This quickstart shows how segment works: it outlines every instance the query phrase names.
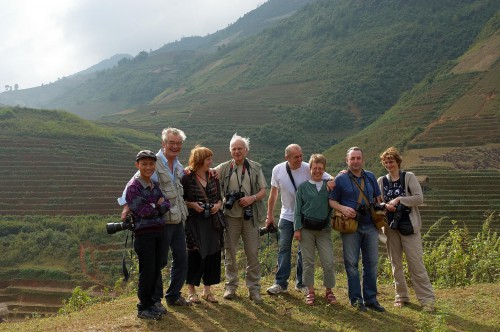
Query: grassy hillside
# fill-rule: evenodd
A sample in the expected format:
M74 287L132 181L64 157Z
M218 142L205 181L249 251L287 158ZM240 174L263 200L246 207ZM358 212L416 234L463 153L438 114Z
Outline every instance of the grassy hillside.
M85 214L118 215L120 209L115 199L120 195L125 184L135 171L134 156L141 149L157 149L159 138L130 130L111 130L65 112L46 111L18 108L1 108L0 113L0 164L5 175L0 180L0 187L9 189L0 192L0 215L78 215ZM137 144L127 142L128 138Z
M216 287L215 292L221 302L217 304L210 304L205 301L193 307L169 307L169 313L159 322L136 319L135 307L137 300L134 296L119 299L109 303L98 304L84 310L55 318L33 319L24 322L0 324L0 331L17 331L21 330L40 331L161 331L166 330L189 331L365 331L478 331L490 332L497 331L500 322L498 318L500 314L497 304L500 284L483 284L459 288L437 290L437 313L422 312L418 305L413 304L402 309L392 308L393 290L391 285L380 285L379 290L379 300L389 310L383 314L372 312L360 313L352 309L346 299L347 290L345 280L339 275L338 285L335 290L340 303L333 306L325 304L322 298L318 297L316 306L312 307L305 305L302 294L291 290L288 294L272 297L265 295L263 305L254 305L242 291L235 301L222 300L222 287Z

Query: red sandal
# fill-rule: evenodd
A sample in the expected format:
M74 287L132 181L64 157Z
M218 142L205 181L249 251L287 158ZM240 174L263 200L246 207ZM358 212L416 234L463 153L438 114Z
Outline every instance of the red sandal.
M312 306L315 304L315 293L313 292L309 292L306 296L306 304Z
M328 291L330 292L326 292L325 298L328 304L337 304L338 302L336 298L333 293L334 292Z

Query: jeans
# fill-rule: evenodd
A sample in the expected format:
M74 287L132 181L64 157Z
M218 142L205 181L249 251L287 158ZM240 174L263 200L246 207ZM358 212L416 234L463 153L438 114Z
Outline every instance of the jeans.
M178 224L166 224L164 228L165 230L163 234L162 245L161 269L165 268L168 264L168 257L169 249L172 249L172 263L170 273L170 283L165 296L167 303L171 303L177 301L181 295L181 290L184 285L187 275L187 269L188 265L184 225L182 222ZM163 284L161 274L157 280L153 297L158 301L163 297Z
M342 234L343 252L344 263L348 280L348 294L351 304L358 302L368 305L372 304L376 302L377 289L378 251L378 231L373 223L367 224L363 223L359 223L356 233ZM360 278L358 266L360 250L362 257L362 272L363 288L361 292Z
M278 268L275 279L275 283L286 289L288 288L288 282L291 272L291 255L292 243L294 232L294 227L293 222L285 219L280 219L278 224L279 232L280 230L279 239L278 262ZM302 270L302 258L300 244L298 250L296 270L296 286L303 287L302 278L303 271Z

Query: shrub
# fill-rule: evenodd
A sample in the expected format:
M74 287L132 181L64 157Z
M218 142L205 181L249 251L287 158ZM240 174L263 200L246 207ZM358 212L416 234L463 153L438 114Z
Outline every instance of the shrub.
M58 314L67 314L78 311L93 304L98 301L90 295L87 291L83 290L78 285L73 291L72 296L67 300L63 300L63 307L59 310Z

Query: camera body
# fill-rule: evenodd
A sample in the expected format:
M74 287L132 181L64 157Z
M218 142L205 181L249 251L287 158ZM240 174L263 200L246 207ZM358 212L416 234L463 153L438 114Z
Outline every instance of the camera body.
M363 218L363 216L367 215L368 212L367 211L368 208L364 205L359 205L356 209L356 215L354 219L359 222L361 222Z
M225 205L224 205L226 209L232 209L233 206L236 201L245 196L245 193L241 191L231 191L227 193L225 197Z
M199 205L203 208L203 217L207 219L210 218L211 212L210 214L210 210L214 207L214 204L212 203L201 203L200 201Z
M381 203L375 202L377 203L370 203L370 206L374 208L376 212L377 211L381 211L384 210L385 206L385 203Z
M394 212L393 219L389 226L391 228L397 230L399 229L399 223L402 217L405 212L409 213L410 211L410 209L404 205L403 204L399 204L397 205L396 206L396 211Z
M135 226L135 222L133 217L132 214L127 214L125 220L126 221L114 223L107 223L106 226L106 230L108 234L114 234L120 231L127 230L133 230Z
M250 206L245 207L244 212L244 216L243 216L245 220L248 220L252 218L253 217L252 206L253 205L248 205Z
M278 231L277 227L273 224L270 224L269 227L263 227L259 228L259 235L262 236L266 234L272 234L277 232Z

